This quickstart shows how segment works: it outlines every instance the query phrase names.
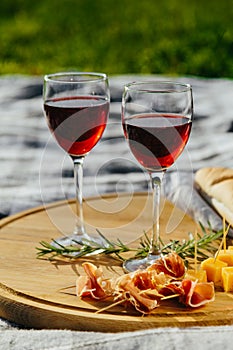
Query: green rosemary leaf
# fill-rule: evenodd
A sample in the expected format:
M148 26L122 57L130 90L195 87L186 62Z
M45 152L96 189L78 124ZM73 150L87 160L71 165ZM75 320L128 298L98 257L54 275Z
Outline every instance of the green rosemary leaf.
M97 232L103 240L107 243L108 243L108 245L113 247L115 245L105 237L100 231L101 230L96 229Z

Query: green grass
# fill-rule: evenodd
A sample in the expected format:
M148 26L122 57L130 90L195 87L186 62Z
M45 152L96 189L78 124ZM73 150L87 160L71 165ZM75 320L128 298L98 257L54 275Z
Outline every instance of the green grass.
M209 77L226 77L233 78L233 6L230 0L93 0L0 0L0 74L10 74L14 73L38 75L64 70L103 71L110 75L117 74L140 73L145 74L194 75Z

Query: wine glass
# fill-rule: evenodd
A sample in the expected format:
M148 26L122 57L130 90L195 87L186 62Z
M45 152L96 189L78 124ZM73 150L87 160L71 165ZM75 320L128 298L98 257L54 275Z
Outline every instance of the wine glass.
M172 165L182 152L189 138L191 130L193 115L193 105L192 90L190 85L176 82L162 81L147 81L143 82L133 82L125 86L122 98L122 124L125 137L134 156L144 169L149 173L153 191L153 217L152 234L148 256L142 259L131 259L124 262L124 270L131 271L146 267L162 256L161 252L159 220L161 188L162 181L165 171Z
M110 95L107 75L102 73L68 72L46 75L44 78L44 87L43 92L44 110L48 126L51 132L60 146L67 152L73 161L76 192L76 224L73 232L69 235L55 241L63 245L69 245L76 241L78 242L84 239L91 239L86 231L83 216L83 208L82 204L83 200L82 190L83 180L83 163L85 157L97 143L100 139L105 129L109 113L110 99Z

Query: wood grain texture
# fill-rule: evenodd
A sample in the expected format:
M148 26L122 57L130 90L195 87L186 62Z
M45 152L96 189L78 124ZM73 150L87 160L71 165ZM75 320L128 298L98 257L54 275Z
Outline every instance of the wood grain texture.
M81 265L83 260L72 262L59 261L53 262L36 259L36 248L41 240L49 241L60 236L64 232L72 228L75 206L73 201L55 203L44 208L40 207L12 216L0 221L0 316L6 319L27 327L38 328L52 328L111 332L128 331L158 327L179 327L233 324L233 294L217 292L215 301L201 308L190 310L171 301L167 302L155 310L151 315L144 317L139 316L134 310L118 306L97 315L96 311L106 306L106 302L93 302L86 300L81 300L75 296L75 284L77 276L84 273ZM84 203L84 212L88 230L94 234L97 227L109 238L113 240L119 236L126 243L132 241L132 245L138 246L138 242L144 231L150 232L151 216L151 195L146 193L138 193L133 196L128 194L115 195L115 194L106 195L100 198L89 198ZM187 216L168 202L164 201L161 216L161 229L164 241L176 238L185 238L188 232L195 230L196 224ZM123 273L121 266L116 260L104 257L96 257L91 260L102 268L106 277L112 277Z

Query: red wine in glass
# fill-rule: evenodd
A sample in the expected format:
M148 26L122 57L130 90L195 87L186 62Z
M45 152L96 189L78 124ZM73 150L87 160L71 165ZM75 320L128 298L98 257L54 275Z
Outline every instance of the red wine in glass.
M140 164L146 169L151 172L164 170L171 166L182 152L188 140L191 130L192 121L187 117L181 115L171 114L161 114L151 113L149 114L142 114L134 115L123 121L123 127L125 136L128 140L131 151Z
M72 160L74 168L74 174L76 201L75 227L72 233L56 240L56 244L68 245L75 244L91 237L86 230L85 226L83 210L83 198L82 194L83 188L83 165L85 157L99 141L106 127L109 112L110 98L109 84L107 75L103 73L89 72L61 72L44 76L43 97L45 115L49 128L59 145L68 153Z
M162 249L160 235L160 225L159 221L160 213L160 204L161 188L163 177L166 171L176 160L182 152L189 139L192 124L193 114L193 106L192 89L190 85L177 82L152 80L150 81L133 82L125 85L122 97L122 123L125 137L127 140L131 151L137 160L147 171L150 177L152 188L152 219L151 236L148 255L144 258L134 258L124 261L123 266L125 270L129 272L149 266L158 259L162 257Z
M72 156L82 156L88 153L97 143L100 139L105 129L107 121L109 109L109 102L102 98L97 96L72 96L74 97L56 98L45 102L44 108L48 124L51 131L54 135L57 141L64 150Z

